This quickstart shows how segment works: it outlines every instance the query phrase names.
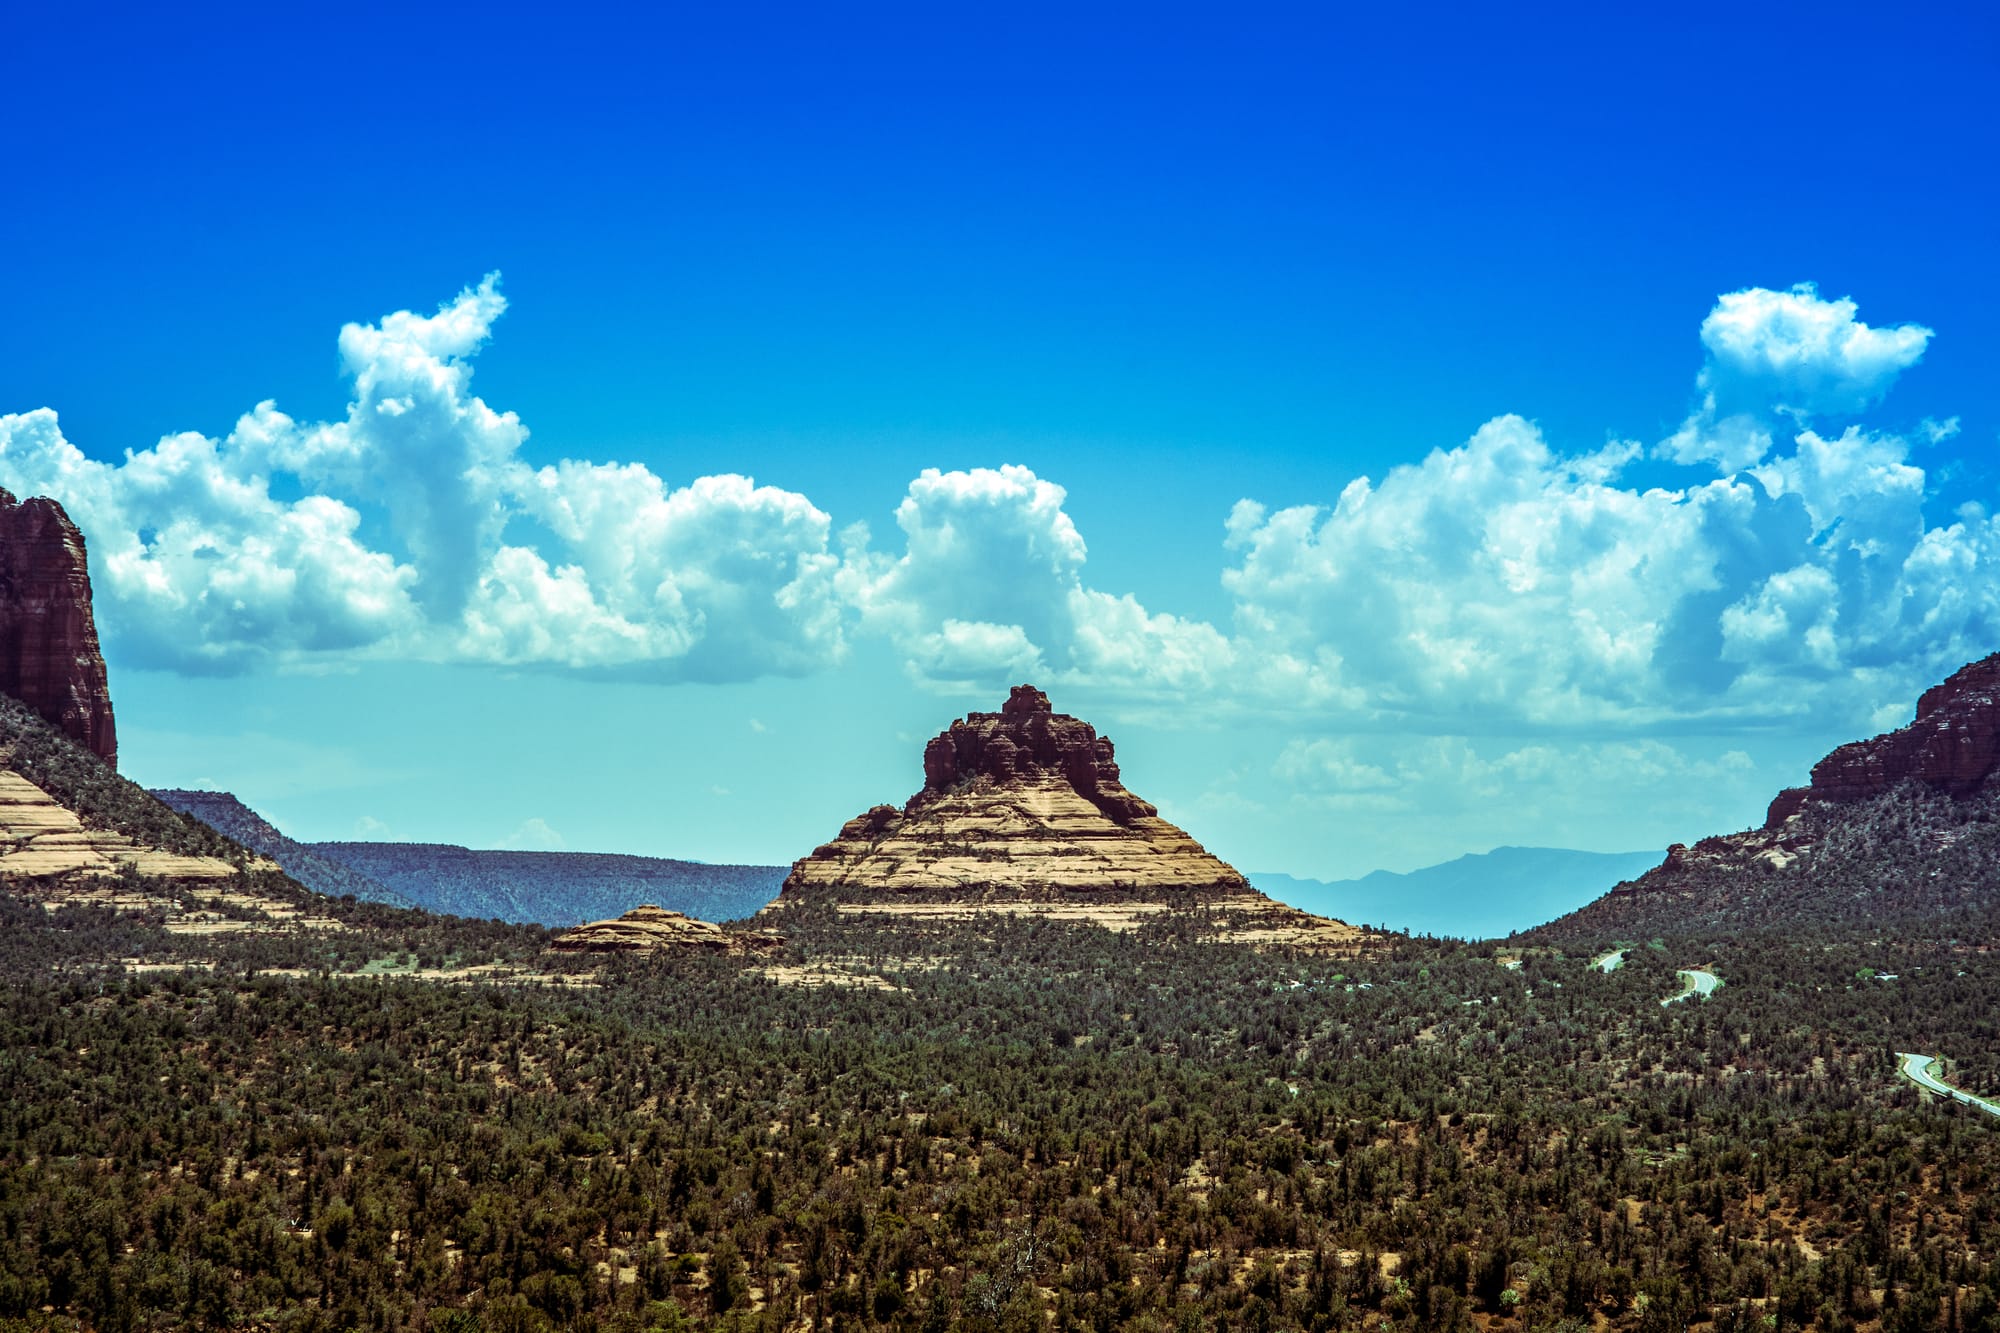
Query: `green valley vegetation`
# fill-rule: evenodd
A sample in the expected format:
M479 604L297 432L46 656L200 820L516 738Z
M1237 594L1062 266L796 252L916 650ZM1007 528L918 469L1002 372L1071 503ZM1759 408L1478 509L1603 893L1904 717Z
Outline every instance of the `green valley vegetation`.
M1994 937L1991 910L1886 925L1863 938L1826 927L1662 937L1609 972L1590 965L1618 940L1505 947L1403 939L1359 960L1211 945L1174 923L1131 934L1007 919L931 923L805 910L788 917L788 952L774 964L699 957L549 961L543 931L353 903L331 905L338 929L174 935L136 915L7 897L0 929L0 1318L13 1328L802 1329L1875 1329L2000 1329L2000 1124L1897 1077L1897 1050L1948 1054L1956 1085L2000 1091L2000 961L1959 941ZM1728 978L1709 1000L1662 1007L1683 967Z

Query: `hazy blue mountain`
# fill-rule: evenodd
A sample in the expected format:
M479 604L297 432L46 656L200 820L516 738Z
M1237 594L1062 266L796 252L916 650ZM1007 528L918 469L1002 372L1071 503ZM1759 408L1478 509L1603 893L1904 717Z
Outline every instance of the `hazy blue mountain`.
M564 927L618 916L641 904L650 903L707 921L728 921L750 916L775 896L790 867L722 865L623 854L543 851L477 850L455 845L381 842L327 842L312 844L313 849L391 888L428 911Z
M1450 935L1465 938L1492 938L1536 926L1583 906L1624 880L1632 879L1661 862L1664 852L1597 853L1555 848L1502 847L1405 873L1378 871L1356 879L1328 882L1275 873L1250 872L1249 877L1257 889L1290 905L1352 923L1387 927L1416 934Z
M289 837L231 793L180 789L156 789L151 793L170 807L201 822L255 852L276 862L293 879L315 892L331 897L351 895L358 899L405 907L416 905L405 896Z

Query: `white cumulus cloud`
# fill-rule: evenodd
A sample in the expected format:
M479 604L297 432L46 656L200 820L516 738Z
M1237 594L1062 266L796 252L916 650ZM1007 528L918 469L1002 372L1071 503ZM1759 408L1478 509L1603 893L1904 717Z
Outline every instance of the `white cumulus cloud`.
M1556 453L1529 422L1505 416L1487 424L1463 446L1349 485L1336 505L1270 511L1246 501L1232 515L1229 542L1238 559L1223 578L1236 600L1236 650L1263 657L1320 654L1335 682L1412 725L1442 733L1475 718L1545 726L1643 726L1671 719L1765 720L1822 709L1868 713L2000 645L2000 529L1976 511L1942 528L1925 524L1922 474L1901 439L1853 428L1831 439L1809 431L1753 472L1677 490L1623 485L1598 455L1578 460Z
M1934 331L1914 323L1876 329L1859 320L1853 299L1822 300L1813 284L1803 283L1784 291L1753 287L1721 296L1700 328L1707 359L1696 383L1701 403L1676 434L1662 444L1662 454L1684 463L1713 462L1729 473L1761 460L1774 444L1773 419L1799 423L1813 416L1851 417L1879 401L1901 373L1919 361Z
M345 653L524 666L603 669L675 679L733 679L813 670L845 652L845 609L835 586L840 557L830 549L830 519L802 496L725 474L672 487L642 465L563 461L536 469L522 457L526 426L471 393L472 361L507 306L493 274L425 317L405 311L341 329L338 350L354 394L341 420L299 423L269 401L257 404L224 439L177 434L113 463L88 458L64 437L52 410L0 417L0 482L62 500L91 542L106 630L133 661L188 670L240 670L260 660L292 661Z

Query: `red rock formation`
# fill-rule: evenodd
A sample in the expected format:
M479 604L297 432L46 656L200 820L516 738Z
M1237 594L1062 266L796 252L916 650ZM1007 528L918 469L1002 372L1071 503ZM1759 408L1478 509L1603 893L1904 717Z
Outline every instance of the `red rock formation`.
M1809 787L1783 790L1770 805L1764 828L1775 830L1812 800L1846 803L1870 798L1910 779L1962 798L1982 788L2000 765L2000 653L1966 666L1921 696L1914 722L1898 730L1838 747L1814 766Z
M104 662L95 628L84 538L56 500L38 497L22 502L0 488L0 690L27 703L71 739L97 753L107 764L116 765L115 727Z
M1690 918L1727 911L1751 911L1771 893L1763 873L1818 866L1818 843L1850 817L1845 808L1888 796L1910 782L1902 828L1929 827L1932 853L1961 836L1935 823L1939 805L1929 805L1933 815L1922 815L1924 788L1959 801L1980 795L2000 778L2000 652L1969 664L1919 698L1914 724L1841 747L1812 767L1812 784L1778 792L1759 827L1668 847L1665 861L1549 928L1593 923L1605 929L1636 929L1621 913L1636 903L1683 903ZM1844 900L1827 911L1851 906Z
M971 713L928 743L924 754L925 788L911 801L910 814L982 777L1003 783L1057 776L1114 822L1124 825L1157 815L1157 809L1124 788L1110 739L1098 736L1091 725L1069 715L1055 714L1045 693L1029 684L1014 687L999 713Z
M1250 943L1342 950L1362 947L1364 932L1275 903L1124 786L1111 743L1079 718L1055 713L1040 689L1016 686L999 713L971 713L931 740L924 752L925 786L902 808L878 804L845 824L837 838L796 863L764 919L777 919L816 902L862 919L876 912L935 919L997 913L1093 923L1113 930L1133 929L1181 910L1206 912L1212 936Z

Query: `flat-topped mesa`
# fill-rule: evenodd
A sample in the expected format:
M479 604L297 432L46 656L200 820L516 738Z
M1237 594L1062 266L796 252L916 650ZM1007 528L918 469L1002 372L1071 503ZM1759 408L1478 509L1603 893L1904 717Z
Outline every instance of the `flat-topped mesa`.
M0 690L26 703L67 736L115 767L117 741L105 667L94 622L85 540L57 501L39 496L22 502L0 487Z
M1776 831L1811 800L1845 804L1865 800L1911 779L1961 799L1985 788L2000 765L2000 653L1967 665L1920 696L1914 722L1898 730L1838 747L1814 765L1809 786L1784 790L1771 802L1764 828Z
M925 788L911 800L906 813L914 813L938 799L985 780L998 785L1029 783L1058 778L1112 821L1124 825L1157 815L1157 809L1124 788L1110 738L1099 736L1091 725L1071 715L1054 713L1046 694L1032 685L1015 686L999 713L970 713L927 744L924 755Z

